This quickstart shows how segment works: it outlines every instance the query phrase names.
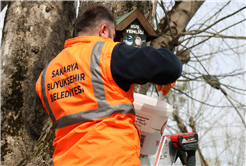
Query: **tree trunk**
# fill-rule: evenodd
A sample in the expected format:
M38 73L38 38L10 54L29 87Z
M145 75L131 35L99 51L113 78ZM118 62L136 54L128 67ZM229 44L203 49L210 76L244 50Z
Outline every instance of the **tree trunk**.
M6 13L2 39L1 62L1 123L1 165L8 165L12 166L28 164L27 159L34 159L36 154L29 153L30 151L34 152L33 146L42 147L43 145L37 144L38 139L43 131L43 126L49 124L48 117L35 91L35 84L40 74L45 67L64 47L64 41L72 36L73 24L75 20L75 2L71 1L70 2L40 1L33 2L29 1L19 1L11 2ZM51 132L49 140L45 142L47 147L39 160L42 164L35 162L30 165L44 165L46 161L50 162L50 156L53 152L52 141L51 137L55 134Z
M117 17L125 14L137 8L139 9L148 21L152 26L154 25L154 21L157 3L157 1L106 1L96 0L94 1L82 1L81 6L80 4L79 12L83 12L86 8L92 5L99 4L101 4L108 7L113 13L115 18L116 17Z
M151 42L151 45L156 48L166 48L172 51L174 47L178 45L179 33L184 32L185 28L193 16L200 7L204 2L205 1L175 1L175 6L171 9L172 10L167 12L167 17L162 18L161 21L158 26L159 28L159 33L163 34L161 35L156 39Z

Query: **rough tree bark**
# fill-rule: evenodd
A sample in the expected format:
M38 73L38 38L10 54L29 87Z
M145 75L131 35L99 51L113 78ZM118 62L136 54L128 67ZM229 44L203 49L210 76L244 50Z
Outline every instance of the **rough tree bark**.
M151 45L156 48L166 48L172 51L179 44L178 42L179 36L178 34L184 31L187 25L193 16L200 7L204 2L205 1L175 1L175 5L174 6L170 11L166 12L167 13L167 17L162 18L158 26L159 28L159 32L157 33L160 33L159 37L151 42Z
M11 2L6 13L2 39L1 54L1 165L17 166L18 165L29 165L25 160L33 158L33 163L30 165L44 165L50 161L50 156L53 150L52 141L46 142L42 155L40 155L40 160L34 160L35 156L39 151L32 147L42 147L45 143L40 140L41 145L37 142L42 132L44 125L50 125L47 114L41 104L35 91L35 84L37 79L44 68L54 56L55 56L64 48L64 41L72 36L73 24L75 20L75 2L66 2L38 1L34 2L28 1L19 1ZM54 137L53 129L48 135ZM28 153L32 151L37 153ZM45 161L47 157L49 160Z
M108 7L114 14L114 17L117 17L125 14L137 8L142 12L145 17L152 26L154 25L154 21L157 3L157 1L117 1L103 1L97 0L93 1L82 1L80 6L79 9L80 12L83 12L86 7L96 4L101 4Z

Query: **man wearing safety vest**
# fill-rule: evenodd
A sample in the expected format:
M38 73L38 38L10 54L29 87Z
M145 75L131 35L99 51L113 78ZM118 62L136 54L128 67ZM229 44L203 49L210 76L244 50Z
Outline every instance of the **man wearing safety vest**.
M70 39L65 42L65 49L58 54L46 67L41 74L36 84L36 91L40 98L44 107L49 115L51 121L55 129L55 133L56 137L53 142L55 150L53 156L53 162L54 166L75 166L79 165L83 166L87 165L100 166L140 166L140 142L138 130L135 125L135 112L133 104L133 87L134 83L143 84L150 82L160 85L166 85L162 90L168 93L174 82L180 77L182 70L182 65L180 60L171 52L165 48L158 49L148 46L139 48L127 45L124 43L114 42L115 30L114 18L110 10L102 6L98 5L87 8L78 18L76 25L76 33L77 37Z

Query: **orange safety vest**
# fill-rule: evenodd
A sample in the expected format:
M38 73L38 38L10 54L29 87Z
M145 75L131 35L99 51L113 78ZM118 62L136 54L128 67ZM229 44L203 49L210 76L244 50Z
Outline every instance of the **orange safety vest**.
M133 84L128 92L121 89L115 82L112 76L110 67L112 51L116 44L113 39L93 36L87 36L70 39L65 42L65 49L53 59L41 74L36 84L36 91L40 98L44 107L49 115L51 121L55 129L55 133L56 137L53 142L55 150L53 156L53 162L54 166L58 166L65 165L69 166L78 165L108 166L113 165L118 166L122 165L127 166L135 165L140 166L139 155L140 155L139 134L135 124L135 111L133 105Z

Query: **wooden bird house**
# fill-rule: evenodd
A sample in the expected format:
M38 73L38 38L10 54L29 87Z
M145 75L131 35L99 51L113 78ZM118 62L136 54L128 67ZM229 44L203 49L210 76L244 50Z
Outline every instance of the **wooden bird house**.
M115 41L124 42L129 45L141 47L141 46L145 46L147 42L154 39L158 37L158 35L150 24L140 11L139 9L136 9L124 15L115 18L116 26L116 34Z

